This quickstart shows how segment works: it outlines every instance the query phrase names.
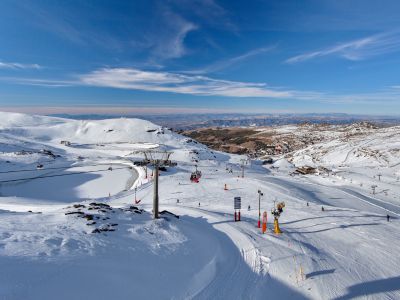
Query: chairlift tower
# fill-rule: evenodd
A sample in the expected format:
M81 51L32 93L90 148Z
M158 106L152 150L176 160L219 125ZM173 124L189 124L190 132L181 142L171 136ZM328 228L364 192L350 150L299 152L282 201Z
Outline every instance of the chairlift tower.
M259 194L258 203L259 204L258 207L259 212L258 215L258 228L261 228L261 205L260 207L261 197L264 195L261 190L258 190L258 196Z
M170 157L173 152L158 150L144 150L140 151L134 153L140 153L144 155L143 163L146 167L149 165L154 167L154 181L153 204L153 218L158 220L159 216L159 190L158 186L159 174L159 167L171 166L175 164L170 161Z
M376 188L379 186L375 185L373 185L371 186L374 196L376 193Z
M242 174L241 172L241 177L244 178L244 174L245 164L247 164L248 160L246 159L242 159L240 160L241 164L241 168Z

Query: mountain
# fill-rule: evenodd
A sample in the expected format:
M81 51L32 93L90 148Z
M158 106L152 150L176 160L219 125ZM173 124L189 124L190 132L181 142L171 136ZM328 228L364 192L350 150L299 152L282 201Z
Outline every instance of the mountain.
M400 247L400 186L397 182L399 159L399 127L375 128L366 124L320 127L312 125L275 127L282 137L308 136L316 141L312 145L274 156L272 165L263 165L260 160L213 150L195 140L148 121L137 119L75 120L62 118L0 113L0 299L69 299L74 298L97 299L264 299L268 297L283 299L325 299L362 297L395 299L400 297L397 251ZM159 185L160 219L152 219L154 180L154 166L138 166L136 162L144 160L143 150L157 158L168 158L173 162L160 172ZM270 213L281 202L286 203L278 219L282 233L274 234L274 216ZM257 226L259 213L267 214L267 230L264 234ZM233 200L241 198L241 220L235 222ZM307 175L296 173L296 167L314 166L318 172ZM203 173L198 183L189 180L195 169Z

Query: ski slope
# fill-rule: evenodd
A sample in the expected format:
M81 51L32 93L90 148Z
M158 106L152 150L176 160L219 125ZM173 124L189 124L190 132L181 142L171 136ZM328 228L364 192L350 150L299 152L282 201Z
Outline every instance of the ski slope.
M80 121L0 112L0 299L128 299L353 299L400 299L400 244L398 186L393 176L400 161L396 148L400 140L398 128L392 128L349 143L336 141L312 146L329 148L318 161L326 166L335 164L336 174L325 175L289 176L295 167L285 159L278 160L273 168L265 167L255 160L245 166L245 176L241 179L240 156L212 151L203 145L146 121L134 119L114 119L98 121ZM179 164L160 174L160 211L166 210L178 216L167 213L157 220L151 218L153 184L151 176L146 178L144 169L132 163L143 158L140 152L145 149L161 149L173 152L171 159ZM391 153L388 165L377 165L364 161L376 156L356 157L352 154L334 162L335 153L366 146ZM273 235L271 213L275 201L285 201L286 206L280 220L282 235ZM256 227L258 216L258 190L262 190L261 211L268 211L268 229L265 235ZM233 222L233 199L236 195L242 198L242 222ZM317 150L311 148L294 154L293 162L300 165L304 156L320 157ZM190 183L189 178L196 163L203 175L199 183ZM375 195L365 186L371 183L380 184ZM378 168L382 174L381 181L373 177ZM378 193L388 185L390 193ZM386 214L392 215L391 222L386 221Z
M323 176L316 179L322 184L331 185L350 186L350 190L355 190L360 193L365 194L371 194L375 185L375 192L374 197L386 202L392 207L400 205L400 127L396 126L387 128L380 128L374 129L349 125L335 131L330 141L322 143L318 143L301 150L293 152L288 156L292 163L297 166L307 165L319 168L325 168L331 170L331 176ZM398 215L398 207L396 210Z

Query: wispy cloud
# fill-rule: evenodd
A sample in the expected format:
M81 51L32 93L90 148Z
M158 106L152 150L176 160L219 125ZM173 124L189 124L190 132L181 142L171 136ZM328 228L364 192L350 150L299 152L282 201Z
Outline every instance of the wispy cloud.
M82 84L93 86L118 88L159 92L168 92L184 94L211 96L248 97L287 98L292 96L292 92L269 88L265 83L256 83L242 82L214 79L208 77L188 75L166 72L142 71L142 70L127 68L104 68L79 77Z
M0 69L41 69L42 67L38 64L27 64L12 62L4 62L0 61Z
M202 96L219 96L235 98L285 99L301 101L309 101L321 103L341 104L392 105L397 104L400 98L400 85L394 85L377 91L362 93L337 93L317 91L307 91L278 87L271 87L264 83L259 83L245 82L216 79L206 76L182 74L170 72L152 71L146 71L138 69L128 68L103 68L84 74L76 75L71 79L48 79L28 78L0 77L0 80L9 83L53 88L82 86L93 87L97 87L171 93Z
M225 69L254 57L260 55L264 53L269 52L276 48L276 44L272 46L262 47L254 49L251 50L241 55L217 62L209 65L201 69L186 71L183 73L192 74L204 74L211 73Z
M152 71L144 71L139 69L129 68L103 68L88 73L75 76L71 79L46 79L30 78L8 77L0 77L0 80L8 83L26 85L46 87L67 87L80 86L103 87L154 92L162 92L193 95L204 96L246 97L267 98L291 98L297 96L305 97L306 95L313 96L314 94L305 92L286 90L279 88L270 87L264 83L243 82L209 78L205 76L182 74L170 72Z
M84 34L85 30L80 22L80 29L67 19L72 20L74 19L70 17L70 12L65 8L62 15L58 15L50 6L45 8L41 5L37 3L23 2L16 2L16 4L21 11L25 12L28 17L27 19L34 27L38 27L46 31L56 34L62 38L81 45L85 45L90 38ZM81 23L81 18L75 18L80 21Z
M148 18L133 16L126 11L113 10L105 12L105 6L83 2L73 6L63 3L47 5L25 2L15 4L28 16L28 20L33 26L41 29L79 46L88 47L99 47L103 49L121 52L142 53L156 61L173 58L178 58L186 54L184 41L188 33L198 28L197 24L171 9L167 1L153 3L149 0L149 7L152 7L151 11L144 9L141 13L148 14ZM96 25L100 16L111 25L107 27ZM134 21L131 19L139 19Z
M69 80L47 79L30 78L10 77L0 77L0 81L1 81L13 84L25 85L43 87L52 87L56 88L61 87L68 87L80 85L78 84L80 83L75 80Z
M91 114L95 114L115 116L133 115L138 114L142 115L151 114L197 114L228 113L234 113L255 112L250 108L246 110L231 107L233 108L215 108L187 107L181 106L177 107L171 106L143 107L116 105L87 105L65 106L4 106L0 104L0 111L5 112L13 112L35 114L68 114L72 115Z
M400 32L396 31L397 32L384 33L378 34L344 43L335 45L324 49L306 53L295 56L290 58L285 61L287 63L297 63L325 56L334 55L342 57L346 59L355 61L359 60L363 60L371 57L385 54L400 51Z
M310 101L322 103L327 103L341 105L355 104L360 105L390 105L397 104L400 98L400 89L396 88L396 86L393 86L369 92L338 93L313 91L304 92L300 91L294 91L292 99L297 100Z
M133 51L138 51L146 54L151 64L157 65L166 60L178 58L184 56L189 52L185 44L185 39L189 33L200 28L196 23L190 21L173 11L167 6L163 4L159 4L157 9L154 12L154 21L150 22L148 28L144 29L143 32L137 33L138 37L130 42Z
M230 32L237 33L240 29L232 22L229 11L215 1L213 0L170 0L168 2L175 11L180 12L187 16L191 19L195 19L205 26L209 26L225 30L229 30Z
M153 53L159 58L167 59L174 58L178 58L186 54L186 49L184 45L184 41L188 33L197 29L198 27L193 23L188 21L176 14L169 10L165 10L163 14L165 21L163 28L157 33L157 37L158 38L154 37Z

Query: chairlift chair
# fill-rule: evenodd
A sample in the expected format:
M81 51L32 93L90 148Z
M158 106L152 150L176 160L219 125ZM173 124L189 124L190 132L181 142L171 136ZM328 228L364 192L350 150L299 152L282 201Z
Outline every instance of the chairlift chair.
M192 182L200 183L199 182L199 180L201 177L202 176L201 171L197 170L197 165L195 166L196 170L195 171L191 173L190 180Z

